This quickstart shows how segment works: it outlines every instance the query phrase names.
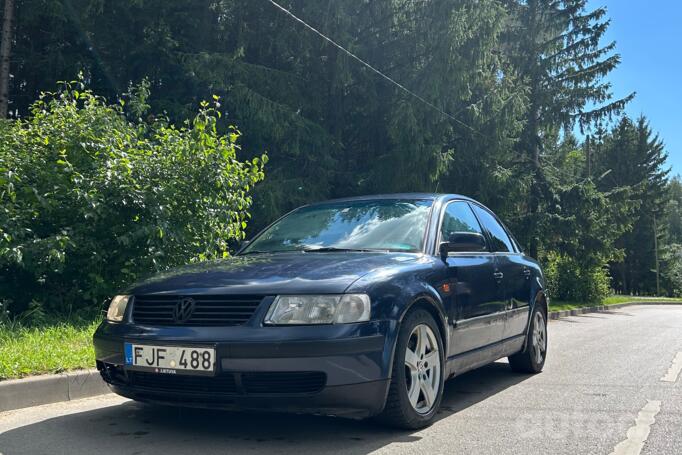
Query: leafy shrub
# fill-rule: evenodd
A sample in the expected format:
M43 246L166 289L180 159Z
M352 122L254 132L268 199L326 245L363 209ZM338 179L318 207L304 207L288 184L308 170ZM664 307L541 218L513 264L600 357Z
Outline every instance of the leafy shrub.
M228 243L243 239L251 200L250 192L254 184L263 179L266 155L244 163L237 159L239 132L231 126L226 135L216 130L221 113L207 103L203 103L196 117L178 128L163 118L139 119L146 109L147 83L133 90L128 108L124 109L124 101L113 106L83 87L81 82L68 83L57 93L44 95L32 105L30 118L0 123L0 299L14 314L36 306L48 311L68 312L98 303L124 285L150 272L189 262L228 256Z
M568 256L551 253L547 258L544 270L549 291L551 297L557 300L598 303L604 300L610 293L610 279L606 265L600 266L585 267L573 258Z
M682 244L672 243L663 251L661 265L662 284L668 295L672 297L682 297Z

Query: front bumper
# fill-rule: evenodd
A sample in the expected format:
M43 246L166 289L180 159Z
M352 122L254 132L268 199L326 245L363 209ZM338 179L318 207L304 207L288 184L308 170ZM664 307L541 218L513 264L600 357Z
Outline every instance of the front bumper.
M114 392L136 400L185 406L314 413L355 417L366 417L381 412L387 394L397 323L393 321L374 321L366 323L331 326L279 327L148 327L125 323L112 323L104 321L95 333L94 340L98 368ZM212 345L216 348L217 368L216 377L175 381L167 376L150 373L143 378L124 367L123 342L181 345Z

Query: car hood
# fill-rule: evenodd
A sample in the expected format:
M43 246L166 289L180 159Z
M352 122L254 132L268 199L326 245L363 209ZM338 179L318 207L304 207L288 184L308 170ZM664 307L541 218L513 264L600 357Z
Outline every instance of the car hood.
M382 268L389 274L420 259L424 255L411 253L361 252L320 252L314 253L293 252L289 253L262 254L239 256L217 261L206 262L183 267L158 274L129 288L125 293L134 294L236 294L269 295L284 293L342 293L354 282L365 275Z

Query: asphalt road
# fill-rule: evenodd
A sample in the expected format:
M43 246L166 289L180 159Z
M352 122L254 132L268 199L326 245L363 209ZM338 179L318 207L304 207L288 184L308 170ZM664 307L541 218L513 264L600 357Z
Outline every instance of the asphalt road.
M549 356L543 374L532 376L512 373L505 362L498 362L447 382L440 418L432 427L416 432L394 431L366 422L321 417L263 414L247 414L153 407L137 404L112 395L9 412L0 415L0 453L5 455L26 454L116 454L125 455L158 454L299 453L332 453L355 454L382 453L557 454L637 454L682 454L682 331L682 306L638 306L606 313L590 314L552 321L549 328Z

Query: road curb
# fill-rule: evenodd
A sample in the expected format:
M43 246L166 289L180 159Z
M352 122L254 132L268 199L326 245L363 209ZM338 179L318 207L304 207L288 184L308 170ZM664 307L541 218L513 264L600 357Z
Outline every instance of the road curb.
M549 319L554 320L565 317L572 316L576 316L587 313L603 312L634 305L682 305L682 302L658 301L653 300L651 301L641 301L627 302L609 305L601 305L568 310L556 311L549 311Z
M109 389L96 369L90 369L51 375L45 375L2 381L0 383L0 412L53 403L74 400L109 393Z

